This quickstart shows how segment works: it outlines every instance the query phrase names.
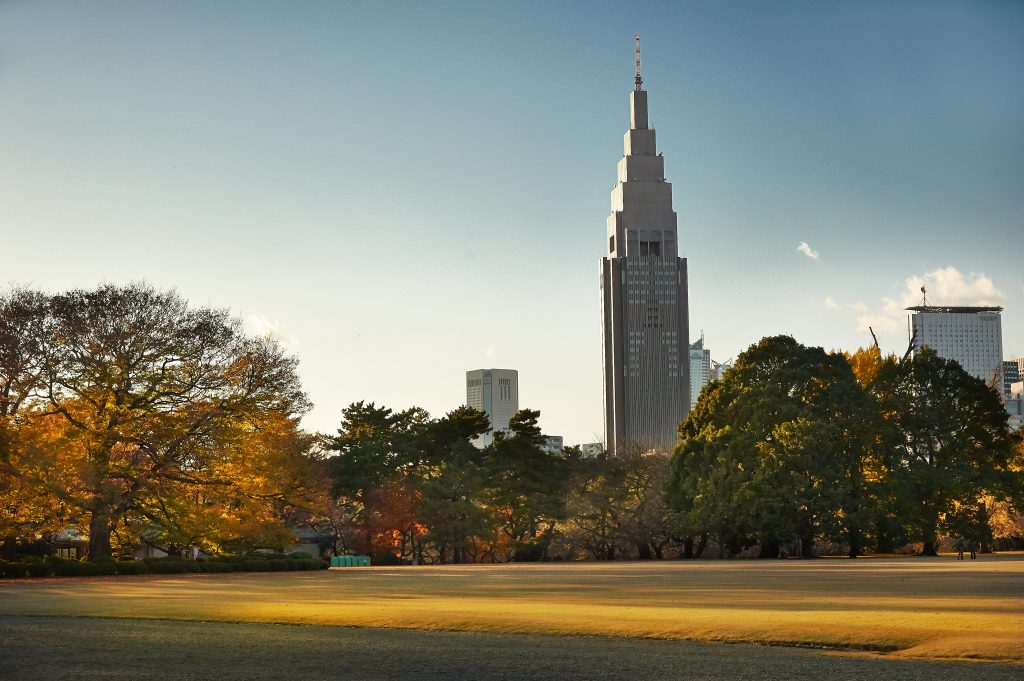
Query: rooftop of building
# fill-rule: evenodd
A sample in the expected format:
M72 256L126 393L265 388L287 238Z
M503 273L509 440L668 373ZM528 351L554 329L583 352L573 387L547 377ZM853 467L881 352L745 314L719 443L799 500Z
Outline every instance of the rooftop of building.
M1001 312L1004 308L997 306L935 306L921 305L904 308L909 311L939 313L966 313Z

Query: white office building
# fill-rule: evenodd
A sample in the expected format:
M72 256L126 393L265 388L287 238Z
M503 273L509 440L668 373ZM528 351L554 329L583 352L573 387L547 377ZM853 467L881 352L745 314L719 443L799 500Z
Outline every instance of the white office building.
M689 346L690 384L690 409L696 403L703 388L715 378L713 370L710 350L704 347L704 339L703 334L700 339Z
M517 370L499 369L482 369L466 371L466 404L486 414L493 430L473 442L479 447L485 447L493 441L493 432L498 431L507 431L510 419L519 410L518 389L518 374Z
M956 361L970 374L995 387L999 392L1003 392L1002 376L1003 360L1000 307L950 307L921 305L906 309L915 313L911 316L911 332L915 353L925 346L933 349L940 357Z
M564 436L558 436L546 435L544 438L544 442L541 446L542 450L549 454L560 454L564 448Z
M689 363L687 353L689 339L686 259L678 257L677 217L672 206L672 186L665 177L663 156L657 152L655 130L648 125L648 94L642 87L638 52L635 90L630 93L630 126L624 137L624 153L617 166L617 183L611 193L611 213L607 220L606 254L601 263L605 444L612 453L624 445L671 447L676 442L678 424L687 416L690 405Z

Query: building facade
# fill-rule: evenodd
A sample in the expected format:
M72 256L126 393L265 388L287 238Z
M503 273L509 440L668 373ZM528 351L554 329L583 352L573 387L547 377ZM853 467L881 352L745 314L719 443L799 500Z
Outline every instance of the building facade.
M635 90L630 93L630 127L624 138L624 153L617 166L617 183L611 193L611 213L607 220L606 253L601 265L604 389L605 443L612 452L625 445L669 448L675 443L678 424L685 418L690 406L688 302L686 259L678 257L677 217L672 206L672 187L665 177L663 156L657 152L655 130L648 125L648 94L643 88L638 68Z
M957 361L967 373L988 383L1002 393L1003 358L1000 307L950 307L921 305L906 309L915 313L911 317L911 334L915 353L924 347L930 347L942 358Z
M493 441L493 432L498 431L507 431L510 419L519 410L518 389L518 374L517 370L499 369L482 369L466 371L466 405L483 412L487 415L492 431L477 438L473 443L479 447L485 447Z
M690 395L690 409L696 403L703 388L714 379L710 350L704 347L703 334L699 340L689 345Z
M564 437L555 435L545 435L543 444L541 446L542 450L549 454L560 454L564 448Z
M1011 360L1007 360L1003 362L1002 379L1002 391L1004 399L1010 399L1011 397L1013 384L1022 381L1021 368L1021 360L1015 359Z

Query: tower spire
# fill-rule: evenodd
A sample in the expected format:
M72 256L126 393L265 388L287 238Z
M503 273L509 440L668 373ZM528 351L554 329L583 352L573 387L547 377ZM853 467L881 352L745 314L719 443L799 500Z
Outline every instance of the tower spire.
M639 34L635 34L635 65L636 69L635 80L635 90L642 90L642 86L643 82L641 74L641 63L640 40Z

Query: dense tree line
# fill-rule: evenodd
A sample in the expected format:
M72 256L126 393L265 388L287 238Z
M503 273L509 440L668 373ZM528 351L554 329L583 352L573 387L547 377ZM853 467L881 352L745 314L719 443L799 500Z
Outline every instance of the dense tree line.
M856 555L919 543L932 554L941 535L985 538L1022 535L1022 453L996 392L933 353L883 358L876 348L846 355L805 347L788 337L766 338L743 354L721 380L708 385L681 429L675 453L636 445L585 458L577 447L550 451L538 425L539 413L525 408L486 446L476 446L489 427L486 415L463 405L436 419L416 406L398 411L362 401L345 408L336 435L304 433L298 420L310 406L297 378L296 362L270 338L249 338L228 311L189 306L179 295L144 285L106 286L51 295L20 287L0 295L0 558L11 557L21 545L76 529L88 538L90 559L103 559L146 543L173 553L193 547L215 555L293 544L292 527L319 529L335 552L370 553L380 562L443 563L592 559L699 557L713 547L723 556L754 550L770 558L789 551L809 556L822 541Z
M966 373L956 362L945 360L928 350L901 358L881 356L877 349L862 350L851 356L806 347L786 336L767 338L743 353L721 380L706 387L688 419L682 425L667 489L668 504L676 513L676 528L693 541L714 540L726 555L757 546L763 557L777 557L783 544L796 544L801 555L809 556L817 539L845 545L852 557L867 551L890 551L909 542L920 542L924 553L933 556L941 533L986 541L991 539L990 512L993 501L1022 509L1022 464L1017 436L1008 431L1006 413L996 390Z

